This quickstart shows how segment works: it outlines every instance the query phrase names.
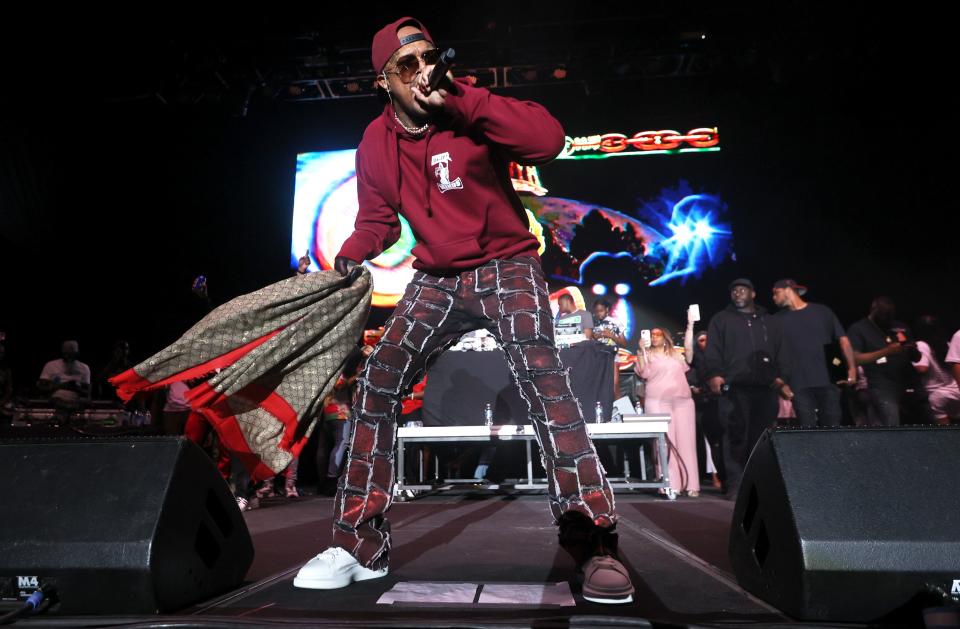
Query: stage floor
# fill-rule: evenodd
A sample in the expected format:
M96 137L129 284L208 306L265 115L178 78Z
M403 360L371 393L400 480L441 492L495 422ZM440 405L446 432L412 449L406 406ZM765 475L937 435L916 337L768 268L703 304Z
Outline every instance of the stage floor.
M617 494L621 558L631 572L636 589L635 602L625 605L600 605L584 601L573 581L573 562L559 546L543 493L499 493L464 489L395 504L390 512L394 542L389 576L339 590L317 591L294 589L291 582L300 566L329 542L332 498L310 497L296 501L272 500L245 514L257 552L244 589L184 612L188 615L226 617L265 622L289 620L327 625L430 626L582 626L615 623L634 625L644 619L663 623L745 625L790 623L784 615L738 588L726 556L728 530L733 504L714 494L668 501L647 490ZM576 606L498 603L377 603L381 595L403 582L437 582L467 584L548 584L569 581Z

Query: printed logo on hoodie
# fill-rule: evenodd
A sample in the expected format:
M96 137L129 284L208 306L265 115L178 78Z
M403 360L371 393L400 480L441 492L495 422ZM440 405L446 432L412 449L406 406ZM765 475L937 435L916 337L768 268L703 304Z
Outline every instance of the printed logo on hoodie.
M435 175L438 179L437 183L439 190L443 193L450 190L463 189L461 178L457 177L454 181L450 181L449 164L452 160L448 152L433 155L431 161L431 165L435 166Z

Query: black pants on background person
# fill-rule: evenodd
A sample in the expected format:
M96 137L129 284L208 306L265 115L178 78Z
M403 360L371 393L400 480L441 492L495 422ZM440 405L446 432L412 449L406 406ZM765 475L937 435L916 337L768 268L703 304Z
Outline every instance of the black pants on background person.
M733 385L717 402L719 420L723 430L724 489L729 499L735 499L745 466L753 448L765 430L776 423L779 404L777 392L766 386L753 386Z
M833 385L810 387L799 389L794 391L793 405L799 424L804 427L814 427L818 426L825 427L841 425L842 415L839 389Z
M721 481L725 478L725 474L723 438L724 432L719 416L719 402L717 397L702 395L696 398L697 414L703 436L710 445L711 457L718 476ZM706 470L705 462L700 469Z

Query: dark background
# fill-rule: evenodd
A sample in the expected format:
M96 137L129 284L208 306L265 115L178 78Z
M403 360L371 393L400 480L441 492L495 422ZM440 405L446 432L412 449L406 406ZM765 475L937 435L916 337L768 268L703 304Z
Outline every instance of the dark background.
M758 285L760 301L769 305L769 287L777 277L793 277L811 287L810 299L832 305L846 326L865 314L875 294L893 295L907 323L926 311L944 316L950 332L960 326L957 298L957 213L954 201L950 86L955 79L944 14L910 5L884 14L865 4L816 9L795 1L772 6L747 3L529 3L456 3L419 12L439 44L457 45L462 63L566 62L572 75L566 84L512 88L500 93L538 100L559 117L570 134L718 125L724 150L719 154L618 159L616 169L632 169L610 201L651 194L689 166L691 185L720 194L729 206L738 260L695 281L665 287L650 297L659 309L681 313L687 303L700 303L705 318L726 304L728 280L746 274ZM396 4L366 3L360 8L339 7L336 13L276 17L264 14L203 16L168 8L163 16L77 13L29 17L3 25L3 84L0 109L0 322L18 388L33 383L44 361L57 357L62 339L79 339L82 358L96 371L107 359L113 340L127 338L138 361L175 339L199 314L189 288L193 276L207 274L215 303L287 277L296 153L353 146L382 105L373 97L292 103L275 95L283 89L278 59L303 44L306 31L330 64L362 66L374 30L408 11ZM665 74L628 68L630 60L693 52L707 61L697 72Z

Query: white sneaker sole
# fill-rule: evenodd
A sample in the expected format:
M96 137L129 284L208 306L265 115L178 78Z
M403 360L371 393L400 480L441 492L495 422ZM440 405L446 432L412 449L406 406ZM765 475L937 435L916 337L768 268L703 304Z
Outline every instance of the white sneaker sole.
M294 579L293 583L294 587L306 589L337 589L345 587L351 583L375 579L383 577L388 574L388 568L384 568L380 570L371 570L357 566L350 571L328 578L309 578L298 576Z
M624 598L615 599L609 598L600 598L588 596L584 595L583 598L588 601L595 603L602 604L624 604L633 602L633 595L628 595Z

